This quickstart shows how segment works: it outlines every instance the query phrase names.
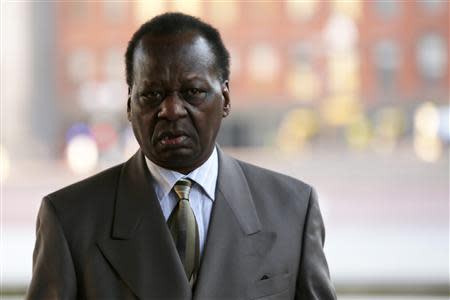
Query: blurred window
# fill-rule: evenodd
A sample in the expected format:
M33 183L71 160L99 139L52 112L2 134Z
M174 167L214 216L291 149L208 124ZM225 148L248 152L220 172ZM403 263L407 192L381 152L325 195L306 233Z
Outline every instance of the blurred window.
M165 2L159 1L139 1L135 2L128 2L132 5L133 5L135 17L138 23L143 23L148 21L153 17L159 14L164 12L166 7Z
M443 11L445 4L446 1L444 0L418 0L418 2L420 5L420 6L424 8L426 12L432 13L436 13L442 11Z
M236 22L238 15L238 2L220 2L213 1L209 3L209 11L208 18L212 21L219 26L223 25L224 26L228 26L232 25Z
M392 40L381 40L375 45L374 50L374 61L376 69L377 75L376 77L380 87L381 88L386 91L394 90L396 76L400 63L400 51L398 46L396 42Z
M230 71L232 76L235 77L239 76L239 74L241 71L241 54L239 48L238 48L234 46L227 46L227 48L230 54L230 66L231 70Z
M272 1L268 2L264 1L258 2L248 1L245 8L247 8L245 14L249 17L251 21L262 22L265 24L272 22L278 17L279 9L281 2Z
M126 2L105 1L105 2L101 3L103 4L104 13L107 20L115 23L119 23L124 21L126 14L126 6L129 4Z
M95 68L95 61L93 52L89 49L85 48L79 48L74 50L68 55L67 68L68 76L74 83L78 83L89 80L93 76Z
M285 4L286 12L288 16L289 17L293 20L307 21L311 19L317 11L318 1L316 0L311 0L307 1L286 1Z
M358 42L359 36L358 28L355 20L348 16L343 14L332 14L328 19L324 28L322 32L324 39L326 43L326 51L329 52L329 55L333 55L337 52L347 52L355 50Z
M314 54L314 46L311 42L307 41L301 41L296 44L293 48L293 61L296 63L311 63L313 52Z
M280 67L280 58L275 48L269 44L261 43L257 44L250 49L248 60L248 67L250 75L254 80L259 81L271 81L275 79L278 75Z
M394 70L398 68L399 60L399 53L398 47L395 41L391 40L382 40L376 44L375 49L375 63L378 68L385 70Z
M203 12L203 7L205 2L203 2L199 0L176 0L170 2L171 8L173 10L192 15L199 17L201 17ZM155 1L149 1L149 2L153 3Z
M87 2L83 1L73 1L75 2L64 3L60 3L60 5L63 5L67 12L70 19L75 20L84 20L88 19L90 12L91 11L89 6L92 6L92 3Z
M286 80L286 86L289 93L296 101L309 102L314 100L319 96L320 90L320 80L313 67L313 63L314 45L308 41L301 41L295 45L291 57L291 62L289 65Z
M361 14L361 12L362 4L360 0L345 1L339 0L333 0L332 3L334 12L337 13L343 14L353 19L357 19Z
M417 45L416 51L417 63L422 76L430 80L439 79L445 74L448 60L447 53L447 42L440 34L436 33L427 33L418 40Z
M385 18L390 18L398 15L400 10L400 1L396 0L376 0L372 3L375 5L375 9L379 15Z
M123 78L124 66L123 55L124 51L123 51L118 47L111 47L113 48L109 48L105 54L104 61L103 71L105 76L109 79L119 79Z

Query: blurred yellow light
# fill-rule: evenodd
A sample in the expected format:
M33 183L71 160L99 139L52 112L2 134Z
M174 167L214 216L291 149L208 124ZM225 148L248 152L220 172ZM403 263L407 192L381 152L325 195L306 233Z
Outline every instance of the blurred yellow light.
M382 153L390 153L394 150L397 145L398 141L405 131L406 127L406 118L405 113L401 110L397 108L393 107L388 107L380 109L376 114L375 135L373 141L373 146L376 151Z
M387 107L380 110L376 115L377 122L376 127L376 134L381 137L387 139L396 139L404 133L406 126L406 118L404 113L399 109L391 107Z
M332 92L337 93L353 93L358 91L360 87L359 59L359 57L356 51L347 51L349 52L336 53L328 57L328 74L329 88Z
M297 100L304 102L309 102L318 97L320 90L320 81L318 77L310 66L305 65L303 66L297 66L292 69L289 73L287 79L287 87L292 96Z
M94 170L97 165L99 153L94 139L86 135L78 135L71 139L67 145L66 154L66 159L68 164L72 171L79 174L83 174L88 173Z
M322 116L325 121L329 124L333 126L338 126L347 125L351 123L356 121L361 115L361 105L356 97L351 95L341 95L339 96L334 96L330 97L324 101L322 108Z
M430 102L426 102L419 106L415 112L414 119L415 133L424 137L437 137L438 133L440 119L439 121L439 112L437 108L434 104Z
M427 162L435 162L441 157L443 150L442 142L436 137L429 137L415 134L414 139L414 149L417 156L421 159Z
M10 173L10 161L8 153L6 149L1 145L0 146L0 182L4 182L8 177Z
M337 0L333 0L333 10L337 13L345 14L346 15L354 19L359 18L361 14L362 7L361 2L360 0L353 0L349 1Z
M297 150L301 150L304 146L306 142L316 135L319 129L319 122L317 114L313 111L309 109L297 109L288 113L284 118L279 129L278 140L278 144L281 149L287 152L291 152Z
M371 140L372 134L372 126L369 120L365 116L361 116L355 120L355 121L348 125L345 132L345 136L348 144L354 149L362 149L367 148Z

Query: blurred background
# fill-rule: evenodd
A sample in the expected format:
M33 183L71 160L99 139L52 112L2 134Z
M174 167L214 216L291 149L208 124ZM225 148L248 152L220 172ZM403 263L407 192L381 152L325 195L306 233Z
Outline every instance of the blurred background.
M232 115L224 121L219 138L220 145L228 152L239 158L304 180L317 188L327 231L325 247L332 277L341 299L448 299L449 295L449 32L449 1L429 0L311 1L172 1L168 2L72 1L1 1L1 154L0 159L1 189L1 299L21 299L30 279L36 215L42 197L53 191L125 160L136 151L137 146L126 118L127 91L124 70L124 53L129 39L138 26L155 15L165 11L181 11L198 16L218 27L231 54L231 83Z

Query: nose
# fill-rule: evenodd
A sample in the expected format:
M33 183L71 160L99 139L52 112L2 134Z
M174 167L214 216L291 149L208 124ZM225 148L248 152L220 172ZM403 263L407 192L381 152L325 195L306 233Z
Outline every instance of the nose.
M160 106L160 110L158 113L158 117L160 118L164 118L171 121L174 121L187 115L187 112L185 108L183 100L179 98L176 92L171 92L173 93L168 94L165 99L161 102Z

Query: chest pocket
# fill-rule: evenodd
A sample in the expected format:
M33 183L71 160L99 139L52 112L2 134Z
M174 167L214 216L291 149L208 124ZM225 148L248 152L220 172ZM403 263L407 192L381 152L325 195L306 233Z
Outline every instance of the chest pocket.
M248 295L250 299L258 299L268 297L267 299L272 299L272 295L274 296L281 293L285 295L282 299L286 299L289 294L288 291L289 286L291 277L291 273L284 273L280 274L276 274L269 278L259 280L249 287Z

